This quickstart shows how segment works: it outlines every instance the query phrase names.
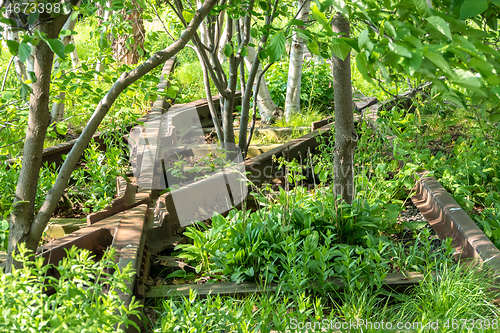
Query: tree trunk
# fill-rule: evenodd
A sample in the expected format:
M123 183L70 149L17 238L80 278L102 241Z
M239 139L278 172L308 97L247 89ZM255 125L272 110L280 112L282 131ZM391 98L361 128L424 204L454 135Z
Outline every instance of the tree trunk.
M276 118L275 114L278 108L272 99L265 79L262 78L259 85L258 92L257 103L261 117L261 121L264 123L271 123ZM247 49L248 53L244 60L248 71L250 71L254 62L256 57L256 53L254 47L248 46ZM260 64L259 64L256 75L258 78L262 72L262 68ZM252 43L252 41L249 42Z
M285 118L289 121L294 114L300 113L300 101L301 79L303 59L305 44L303 38L298 35L295 31L292 37L292 44L290 54L289 70L288 74L287 89L285 103ZM298 12L297 19L302 20L303 22L307 21L310 8L310 0L298 0ZM302 26L297 28L303 28Z
M35 251L47 224L65 190L70 176L97 128L117 98L125 89L152 70L166 61L179 52L194 35L198 26L218 1L206 0L202 8L197 11L186 30L182 33L181 37L165 49L157 52L139 66L127 73L123 73L116 81L100 102L86 126L61 167L53 186L48 192L38 213L34 216L35 199L42 157L43 144L50 117L48 105L53 53L44 42L39 42L36 47L35 62L35 73L38 79L34 84L30 104L30 112L28 122L28 128L23 155L23 162L16 190L16 196L11 215L7 262L6 271L10 272L14 263L12 255L16 250L19 243L25 242L27 249ZM48 33L48 38L56 38L67 17L59 16L50 23L39 25L39 31Z
M219 61L220 64L223 64L225 60L224 49L225 46L228 42L228 35L227 31L229 28L226 21L226 24L223 30L219 43L219 45L217 53L217 57ZM234 20L231 28L234 32L235 28L235 27Z
M62 120L64 115L64 106L65 92L60 92L57 98L59 102L54 102L52 106L51 117L51 122L57 122ZM65 30L74 30L76 23L76 18L72 19L70 16L64 25L62 29ZM71 56L73 67L77 67L78 57L76 51L76 47ZM65 36L62 40L63 45L65 46L73 42L72 34L68 36ZM54 65L54 70L58 69L60 65L58 58Z
M335 130L334 169L334 196L340 196L346 202L350 204L355 196L354 191L354 172L353 167L355 150L358 136L354 127L352 94L351 79L350 52L344 61L334 55L333 58L333 76L334 98ZM332 23L332 28L334 32L340 33L349 38L349 23L340 13L334 15Z
M113 42L113 47L115 60L129 65L133 64L137 64L141 56L140 53L144 54L145 29L143 25L142 12L142 8L138 5L136 1L132 1L133 9L123 9L122 14L123 20L128 21L132 28L132 35L126 34L119 36ZM131 42L127 42L129 38L133 38Z
M224 140L224 144L227 148L227 144L234 144L235 142L234 136L233 119L234 99L238 77L238 66L236 57L233 52L229 58L229 73L228 84L226 90L229 94L229 97L224 99L224 104L222 112ZM227 23L229 28L227 30L227 39L228 41L232 38L228 37L233 35L233 20L228 15L228 19Z
M8 248L7 270L9 270L12 263L12 254L18 243L26 242L28 249L36 250L39 239L35 241L29 238L30 227L34 214L34 205L42 159L43 146L47 129L50 123L51 117L49 110L50 82L54 54L45 42L41 41L34 47L35 53L33 70L37 80L32 85L32 92L30 96L30 103L27 134L24 145L21 171L18 179L13 207L11 214ZM59 32L54 30L49 23L39 25L40 32L47 33L49 38L57 38Z

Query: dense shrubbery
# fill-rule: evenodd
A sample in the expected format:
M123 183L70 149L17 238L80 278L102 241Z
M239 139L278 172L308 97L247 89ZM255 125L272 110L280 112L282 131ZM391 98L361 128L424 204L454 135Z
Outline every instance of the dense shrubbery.
M125 282L134 274L133 269L129 266L122 270L118 270L113 258L114 254L114 249L108 250L100 261L96 262L89 251L73 248L68 251L68 256L57 265L43 265L43 258L30 259L30 255L22 248L16 259L22 263L22 268L14 269L11 274L0 273L0 332L116 332L118 325L128 325L132 323L128 317L139 314L140 304L133 299L127 307L119 297L120 292L128 292ZM50 268L55 268L61 276L57 279L47 274Z

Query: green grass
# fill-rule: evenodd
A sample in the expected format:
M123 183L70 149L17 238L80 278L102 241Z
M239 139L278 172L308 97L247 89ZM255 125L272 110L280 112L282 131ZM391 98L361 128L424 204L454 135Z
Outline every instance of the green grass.
M96 36L95 29L97 22L96 18L92 17L87 17L83 20L77 21L75 28L75 30L78 34L74 35L75 46L80 60L97 59L96 57L100 52L98 44L98 36Z
M313 108L308 110L304 110L300 113L292 116L292 118L288 121L283 117L275 122L272 126L279 127L310 127L311 123L326 118L328 115L316 108Z
M488 291L492 281L483 273L475 269L457 265L451 267L441 266L437 276L429 276L415 287L414 291L407 295L399 294L390 294L382 289L369 289L349 290L323 297L310 294L304 290L300 290L293 294L288 294L280 290L242 298L224 297L213 295L203 299L192 293L187 298L163 300L152 305L156 312L156 320L149 322L154 332L223 332L284 332L319 332L323 328L330 332L343 332L347 330L335 330L336 325L352 322L361 324L357 327L353 326L349 332L385 332L390 330L377 328L376 323L390 323L395 329L398 322L413 328L404 332L497 332L500 324L498 318L500 311L492 302L494 296ZM482 330L478 326L474 329L461 328L464 323L484 326Z

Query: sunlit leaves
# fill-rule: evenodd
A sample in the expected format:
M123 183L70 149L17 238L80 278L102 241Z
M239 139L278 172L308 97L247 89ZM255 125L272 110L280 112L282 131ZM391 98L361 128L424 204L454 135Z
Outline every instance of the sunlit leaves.
M333 32L331 27L324 13L321 12L318 7L314 5L313 7L312 5L312 14L315 20L322 25L322 27L326 30L326 34L329 36L333 36Z
M456 69L455 72L456 76L454 80L452 82L461 86L465 88L471 89L472 88L479 88L484 87L482 83L481 78L473 74L469 71L461 69Z
M413 3L421 15L422 14L428 14L431 12L430 8L427 3L426 0L412 0Z
M451 32L449 27L446 21L443 19L439 17L435 16L431 16L425 19L437 30L451 40L452 38Z
M367 81L371 83L373 83L373 81L369 73L368 65L367 61L366 56L363 51L362 53L359 53L356 57L356 65L358 70L361 74L363 78Z
M390 50L396 54L403 57L410 58L412 57L412 54L408 49L401 45L399 45L395 43L389 43L388 45Z
M183 10L182 13L182 15L185 21L189 24L190 22L193 18L195 14L196 13L192 10Z
M361 49L365 46L371 51L373 48L373 44L370 40L369 35L369 33L367 29L365 29L359 34L358 39L358 44L360 49Z

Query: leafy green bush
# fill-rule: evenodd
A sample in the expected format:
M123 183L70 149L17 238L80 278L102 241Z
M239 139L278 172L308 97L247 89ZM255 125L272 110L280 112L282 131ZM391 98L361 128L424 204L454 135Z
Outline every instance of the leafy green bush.
M380 283L391 267L403 271L409 269L426 272L432 268L438 261L449 260L450 250L449 241L438 249L431 250L431 238L428 232L419 232L414 244L395 244L388 237L396 224L392 206L379 203L370 204L357 199L352 204L338 203L336 208L332 190L328 187L319 188L313 193L307 193L304 187L296 187L291 192L280 191L275 202L256 212L231 210L226 218L216 214L212 219L212 229L202 224L188 227L185 235L193 240L193 244L180 244L175 248L182 250L177 256L197 265L196 271L214 277L228 276L233 281L253 280L277 281L284 280L289 282L291 290L303 287L310 282L316 282L323 287L331 277L339 277L348 281L355 267L359 272L356 277L361 281L365 279L371 283Z
M312 61L304 61L302 72L300 100L302 108L308 109L319 108L323 108L332 104L333 98L332 73L328 64L325 62L319 64ZM273 100L279 107L284 107L286 95L288 74L288 61L284 62L275 63L265 74L269 90Z
M117 332L117 325L136 325L127 317L139 314L140 304L133 299L129 305L125 305L118 295L122 292L127 292L126 282L134 273L130 265L120 271L113 260L115 249L109 249L100 261L96 262L88 250L79 250L74 247L68 251L68 256L56 265L43 265L43 258L30 258L33 254L29 254L24 247L20 247L20 254L15 258L22 263L22 268L14 269L11 274L0 273L0 322L0 331L21 332ZM55 268L60 275L59 280L47 274L50 268Z

